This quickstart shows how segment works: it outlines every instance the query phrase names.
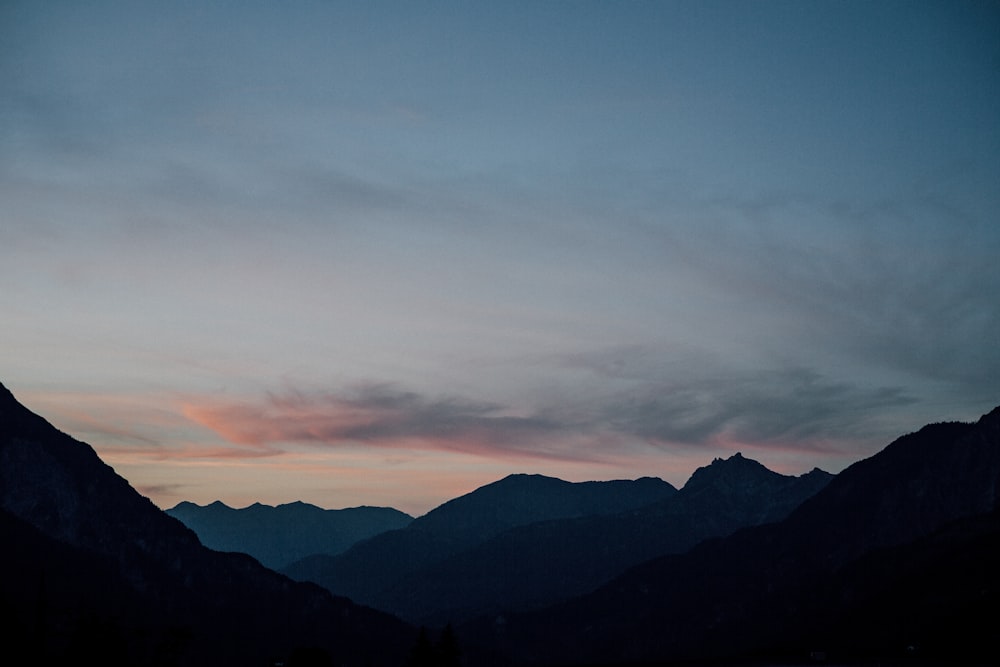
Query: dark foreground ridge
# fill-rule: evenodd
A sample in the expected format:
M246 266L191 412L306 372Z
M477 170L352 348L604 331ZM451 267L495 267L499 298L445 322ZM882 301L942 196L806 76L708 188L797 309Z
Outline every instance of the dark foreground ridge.
M386 614L363 608L313 585L298 583L267 569L246 555L214 552L202 546L193 532L157 508L98 458L91 447L68 436L19 404L6 388L0 385L0 542L3 546L3 569L0 578L0 612L5 620L0 638L5 664L69 664L158 665L264 665L288 660L294 653L330 656L338 665L402 665L417 636L415 629Z
M934 424L896 440L881 452L850 467L781 522L743 530L727 538L706 541L687 553L663 557L639 565L591 594L536 613L485 616L460 630L515 664L632 664L690 660L808 662L811 656L834 662L865 664L995 664L999 655L995 635L1000 596L1000 418L1000 407L973 424L955 423Z

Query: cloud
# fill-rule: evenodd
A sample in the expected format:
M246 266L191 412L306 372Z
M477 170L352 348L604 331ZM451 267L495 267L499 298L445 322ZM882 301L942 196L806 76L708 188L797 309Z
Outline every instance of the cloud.
M778 193L701 200L679 198L677 220L644 227L648 243L673 267L690 275L692 283L708 288L713 297L724 298L744 340L755 336L758 353L813 355L817 349L850 363L857 374L875 368L897 376L899 384L947 383L953 399L969 400L987 393L995 396L1000 365L1000 347L990 344L1000 323L1000 273L991 269L1000 250L1000 238L990 217L976 213L976 202L966 201L958 186L943 180L911 194L874 194L850 200ZM679 223L688 218L700 222L697 231ZM794 363L812 364L808 356L800 356ZM733 337L730 347L742 341ZM846 369L828 366L833 372Z
M790 368L732 375L712 381L700 380L660 387L645 387L608 408L605 416L617 431L635 435L658 444L718 444L724 442L740 442L761 447L789 447L818 450L826 449L829 442L844 442L871 436L871 418L887 410L913 404L916 400L897 387L867 387L832 380L810 369Z
M747 446L829 453L842 445L883 435L878 418L884 412L916 402L897 387L869 387L831 380L810 369L792 368L763 372L718 374L712 379L651 380L644 372L626 388L582 397L541 400L521 412L503 404L452 397L432 398L388 384L369 383L344 391L307 392L293 389L268 395L264 401L215 403L208 399L187 403L185 416L234 443L247 447L249 452L276 451L292 443L333 446L363 445L377 447L458 452L497 459L528 458L586 461L619 461L644 450L674 448ZM607 370L608 353L598 352L592 367L599 373ZM637 349L617 352L645 357L649 352ZM573 362L586 367L586 361L576 355Z
M710 445L737 439L763 446L790 444L805 449L825 447L823 443L856 441L886 434L886 423L901 409L921 401L900 384L879 382L862 376L834 376L815 367L785 362L757 363L749 366L687 345L624 345L586 352L556 355L548 360L556 366L578 373L581 385L617 388L595 399L588 409L601 415L598 420L610 430L660 444Z
M183 412L190 419L214 431L230 442L257 448L284 443L319 443L331 445L365 444L374 446L445 450L496 456L523 455L550 458L579 458L580 452L572 455L562 449L563 437L574 426L540 415L518 415L501 405L456 398L428 398L414 392L401 390L391 384L367 384L345 392L310 393L296 390L269 394L264 402L213 404L209 402L187 404Z

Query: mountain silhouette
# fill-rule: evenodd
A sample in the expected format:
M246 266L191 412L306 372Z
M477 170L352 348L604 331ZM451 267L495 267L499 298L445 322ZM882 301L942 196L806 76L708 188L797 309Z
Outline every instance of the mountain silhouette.
M781 475L738 454L697 470L681 490L664 499L623 512L537 522L509 529L475 546L419 570L367 598L368 603L415 623L438 624L464 621L483 613L528 610L589 592L631 566L660 555L685 551L706 538L729 534L742 527L779 520L828 483L833 475L817 470L799 477Z
M697 470L681 491L654 477L631 481L573 483L537 475L513 475L444 504L412 523L407 529L387 533L359 544L338 558L310 557L283 570L292 577L322 584L330 590L397 615L413 623L433 625L464 621L482 613L536 608L591 591L631 566L659 555L686 550L705 538L728 534L741 527L779 520L827 483L832 476L819 470L800 477L783 476L739 454Z
M315 647L345 664L401 664L417 632L391 616L358 606L316 586L296 582L265 568L249 556L216 552L203 546L192 531L158 509L99 459L92 447L65 434L17 402L12 394L0 384L0 525L4 563L0 604L5 619L1 640L5 658L44 664L78 662L87 655L114 664L175 664L182 665L259 664L285 659L298 647Z
M639 565L590 594L538 612L484 617L461 628L465 634L510 655L515 664L575 664L759 658L803 659L811 653L846 660L926 660L938 665L964 661L988 664L996 659L993 628L1000 591L996 557L1000 548L1000 411L998 407L975 423L935 423L899 438L876 455L851 465L781 522L741 530L728 537L705 541L686 553L661 557Z
M337 555L358 542L386 531L406 527L414 518L398 510L380 507L359 507L336 510L327 510L300 501L274 506L257 503L243 509L235 509L217 501L205 506L183 501L165 513L178 519L197 534L203 544L215 550L247 553L269 568L277 570L313 554Z
M282 570L295 579L313 581L335 592L365 604L371 604L379 592L405 580L412 574L480 544L511 528L553 519L611 515L652 503L675 494L677 490L667 482L655 478L575 483L540 475L515 474L487 485L445 503L416 519L404 529L387 532L357 544L338 557L311 556Z
M0 615L4 663L57 664L98 662L114 665L344 664L401 665L417 659L457 661L460 640L464 664L549 665L796 663L819 660L844 664L994 664L996 611L1000 602L1000 407L972 423L930 423L832 477L818 469L797 478L778 474L738 454L698 469L679 491L660 479L575 483L534 475L513 475L448 502L405 526L358 542L338 556L300 560L295 567L317 564L339 584L364 590L360 600L440 628L454 618L435 643L411 624L268 569L248 555L209 550L191 530L140 495L87 445L59 431L22 405L0 384Z

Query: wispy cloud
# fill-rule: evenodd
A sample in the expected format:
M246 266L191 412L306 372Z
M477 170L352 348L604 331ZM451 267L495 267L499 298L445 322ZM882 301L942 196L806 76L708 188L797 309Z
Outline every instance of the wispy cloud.
M974 215L944 194L930 192L849 202L811 197L774 194L748 198L732 197L687 205L700 213L706 223L695 233L668 227L654 230L650 239L678 266L683 266L702 283L754 307L739 313L746 321L758 313L774 341L793 341L802 350L820 348L850 358L863 367L884 369L905 377L947 382L968 396L997 389L995 378L1000 368L1000 347L986 344L1000 325L1000 273L992 270L1000 243L988 218Z
M883 410L913 404L916 400L897 387L867 387L831 380L810 369L791 368L729 376L713 381L700 380L666 385L659 388L648 386L606 409L606 419L618 430L661 444L708 444L724 442L740 442L759 447L795 447L801 449L821 450L838 441L843 442L871 435L871 419Z
M231 442L256 447L285 443L320 443L330 445L361 444L388 447L424 448L499 456L512 455L562 458L569 455L553 445L573 426L539 415L518 415L501 405L456 398L430 398L386 384L367 384L348 391L312 393L296 390L269 394L265 401L217 404L209 402L188 403L184 409L185 415Z
M885 408L904 406L915 401L898 387L865 387L831 380L810 369L797 368L742 375L732 374L712 380L639 381L627 389L589 397L546 402L521 413L506 405L463 398L432 398L388 384L368 384L342 391L307 392L293 389L267 395L266 399L218 403L205 398L185 404L185 416L236 444L264 451L295 443L335 446L363 445L377 447L451 451L493 458L530 457L594 461L628 457L631 450L682 445L693 447L727 446L734 441L752 446L824 451L834 443L872 435L871 418ZM598 353L595 368L605 368L606 355Z

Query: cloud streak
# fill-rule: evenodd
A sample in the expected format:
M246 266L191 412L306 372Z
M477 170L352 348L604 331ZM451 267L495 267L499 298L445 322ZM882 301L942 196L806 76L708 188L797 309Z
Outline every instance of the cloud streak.
M605 417L618 431L635 435L654 443L703 445L727 442L762 447L792 447L822 451L835 443L866 435L866 416L884 409L910 405L916 400L897 387L864 388L850 383L833 381L810 369L792 368L723 378L716 383L702 380L660 388L649 387L606 409Z
M585 398L541 401L531 409L518 411L507 405L455 397L433 398L389 384L365 384L349 390L314 392L291 389L256 400L221 402L204 399L186 402L184 415L228 441L255 451L279 451L287 445L358 446L457 452L496 459L533 458L585 461L622 460L640 450L684 446L701 448L747 446L831 453L849 441L880 434L871 417L884 409L910 405L916 401L898 387L866 387L831 380L810 369L792 368L740 376L735 374L710 382L699 379L634 383L630 388ZM606 369L607 353L595 354L595 368ZM573 363L584 364L578 356Z
M188 403L183 410L188 418L214 431L230 442L255 448L283 443L318 443L328 445L359 444L386 447L426 448L498 456L518 455L560 458L567 455L544 443L546 438L570 430L573 426L538 415L517 415L501 405L455 398L430 398L386 384L367 384L349 391L313 393L296 390L271 394L262 402L212 404L208 402Z

